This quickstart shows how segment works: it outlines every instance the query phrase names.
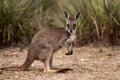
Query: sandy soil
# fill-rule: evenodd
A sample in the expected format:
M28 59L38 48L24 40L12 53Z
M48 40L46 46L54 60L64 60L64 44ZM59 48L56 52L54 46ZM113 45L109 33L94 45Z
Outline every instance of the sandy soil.
M69 68L73 70L68 71L65 73L42 73L43 65L40 61L35 61L29 69L29 71L1 71L0 69L0 80L120 80L120 47L113 47L109 48L99 47L97 48L89 46L83 46L85 47L75 48L74 49L74 54L71 56L66 56L64 53L66 52L62 49L54 54L54 66L58 68ZM0 52L0 67L15 66L20 66L25 60L27 52L27 48L25 48L21 51L19 47L15 47L13 48L9 48L1 49Z

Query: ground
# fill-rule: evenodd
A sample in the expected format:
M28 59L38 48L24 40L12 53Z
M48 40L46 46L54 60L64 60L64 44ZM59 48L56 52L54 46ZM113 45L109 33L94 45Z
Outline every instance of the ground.
M54 58L54 66L58 68L69 68L73 70L68 71L65 73L42 73L43 65L40 61L35 61L29 69L29 71L4 71L0 70L0 80L120 80L120 48L119 46L111 47L98 47L88 46L84 46L79 48L74 48L74 54L70 56L66 56L65 54L65 50L63 49L62 49L55 53ZM22 51L19 47L15 47L11 48L5 48L0 50L0 67L16 66L20 66L25 60L27 53L28 48L24 48Z

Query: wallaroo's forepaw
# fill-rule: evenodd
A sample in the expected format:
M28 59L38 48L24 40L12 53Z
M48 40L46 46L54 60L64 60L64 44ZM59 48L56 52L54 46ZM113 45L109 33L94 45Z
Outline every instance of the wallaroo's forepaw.
M73 54L73 50L72 50L67 53L65 54L68 55L72 55Z

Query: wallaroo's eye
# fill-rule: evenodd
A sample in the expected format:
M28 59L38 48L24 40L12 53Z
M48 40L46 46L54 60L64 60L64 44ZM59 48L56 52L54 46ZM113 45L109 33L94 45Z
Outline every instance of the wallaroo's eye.
M67 24L68 27L71 25Z
M73 29L77 28L76 27L76 24L73 24Z
M67 24L67 28L69 29L70 28L70 24Z
M73 27L76 27L76 24L73 24Z

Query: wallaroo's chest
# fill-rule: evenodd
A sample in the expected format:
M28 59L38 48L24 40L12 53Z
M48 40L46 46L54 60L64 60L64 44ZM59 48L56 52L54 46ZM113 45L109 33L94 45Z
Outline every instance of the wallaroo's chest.
M75 34L71 34L66 42L71 43L73 42L76 37L76 35Z
M77 37L75 36L77 35L73 34L71 35L70 36L70 40L73 41L75 41L73 40Z

